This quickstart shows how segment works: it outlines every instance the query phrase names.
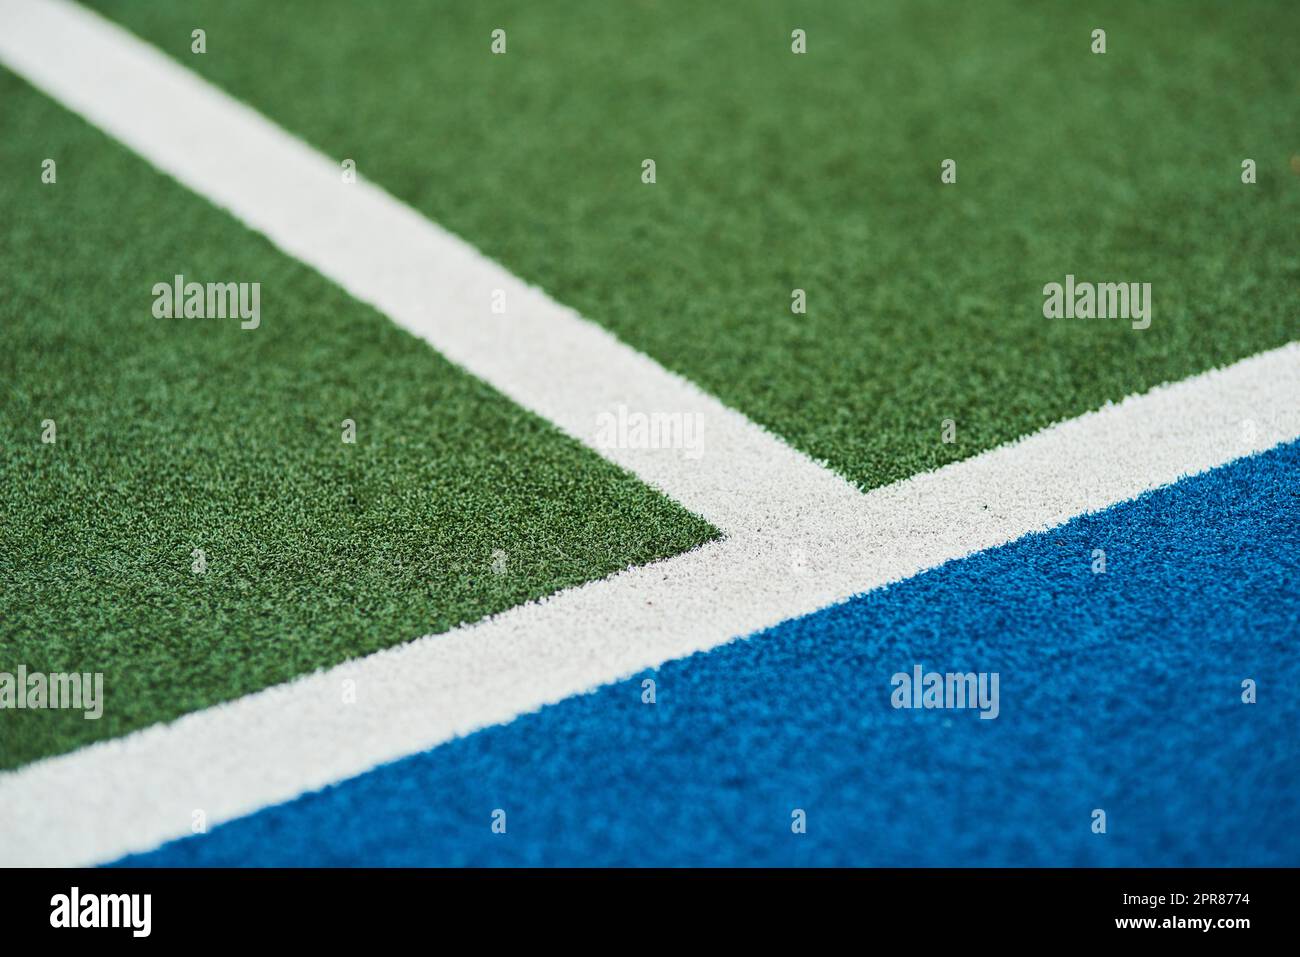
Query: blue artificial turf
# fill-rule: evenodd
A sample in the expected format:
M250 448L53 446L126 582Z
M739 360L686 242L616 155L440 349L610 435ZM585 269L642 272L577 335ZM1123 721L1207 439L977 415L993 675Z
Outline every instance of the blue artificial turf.
M978 555L762 634L564 702L124 862L138 865L1300 865L1300 591L1300 444L1292 444ZM938 671L999 672L1000 716L982 721L976 711L896 710L890 706L891 675L919 664ZM1241 702L1242 679L1258 681L1258 704ZM807 811L807 834L791 833L794 808ZM642 680L657 682L657 704L642 704ZM1107 834L1093 834L1091 811L1107 813ZM1092 551L1106 551L1107 572L1092 574ZM489 827L496 808L507 811L505 835Z

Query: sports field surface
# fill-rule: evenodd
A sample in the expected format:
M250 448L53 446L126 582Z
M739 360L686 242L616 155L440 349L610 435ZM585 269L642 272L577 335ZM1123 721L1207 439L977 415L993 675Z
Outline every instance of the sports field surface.
M1294 865L1300 862L1300 663L1300 242L1300 139L1294 103L1300 16L1288 2L954 3L418 2L195 0L0 0L0 807L0 864L829 865ZM895 679L916 669L1001 680L980 707L900 703ZM100 716L30 696L29 674L101 676ZM258 287L257 314L188 315L186 283ZM1087 317L1073 289L1122 283L1125 314ZM1048 314L1051 283L1067 287L1068 314Z

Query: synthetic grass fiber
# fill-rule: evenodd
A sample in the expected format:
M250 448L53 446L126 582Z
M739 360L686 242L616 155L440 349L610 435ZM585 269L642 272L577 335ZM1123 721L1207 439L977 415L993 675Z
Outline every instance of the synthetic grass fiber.
M0 768L8 768L208 706L368 652L470 621L554 591L696 546L714 535L712 528L451 365L429 348L6 73L0 70L0 256L6 267L0 306L0 672L103 672L107 703L100 720L85 720L80 711L6 710L0 721ZM177 274L196 281L260 281L261 326L243 331L237 319L158 319L151 288ZM41 183L41 162L57 157L57 182ZM344 418L356 422L356 444L342 442ZM55 422L55 443L41 443L45 419ZM194 548L205 552L206 572L193 573Z
M509 268L866 488L878 486L974 453L1125 396L1284 343L1296 335L1294 300L1300 287L1300 159L1293 101L1300 22L1292 2L1227 4L1202 0L1068 4L1028 0L855 2L704 4L682 0L534 2L396 0L362 16L348 0L184 0L163 5L97 0L93 4L195 70L472 242ZM1137 332L1123 319L1043 319L1043 287L1070 274L1085 282L1151 282L1152 326ZM791 53L791 29L807 31L807 54ZM207 53L190 53L192 29L206 29ZM490 33L507 30L507 53L490 53ZM957 183L940 183L940 163L957 160ZM1241 183L1242 159L1258 163L1258 183ZM793 289L807 292L807 315L791 313ZM1107 52L1091 53L1091 32L1107 30ZM656 184L640 181L645 158L656 160ZM938 441L946 419L955 423L954 442Z

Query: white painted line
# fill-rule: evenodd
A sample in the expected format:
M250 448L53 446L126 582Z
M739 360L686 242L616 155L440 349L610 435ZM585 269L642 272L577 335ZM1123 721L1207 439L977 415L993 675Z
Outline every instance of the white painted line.
M658 664L710 647L963 556L1003 543L1300 435L1300 344L1294 344L1055 426L1017 443L868 494L843 509L811 510L798 532L735 537L661 563L634 569L438 636L429 637L143 731L0 775L0 864L75 864L109 860L189 833L192 809L204 808L210 824L228 820ZM357 703L341 705L343 681L356 681ZM1260 430L1253 444L1245 440L1244 421L1254 419ZM796 548L803 552L802 572L791 559Z
M189 833L193 809L204 809L210 826L690 652L703 650L958 557L1010 540L1300 435L1300 345L1288 346L1058 425L1021 442L865 495L654 363L520 281L373 186L341 184L337 166L118 28L61 0L0 0L0 60L170 173L520 402L591 444L597 412L617 408L702 413L707 447L698 461L671 451L601 450L728 532L727 540L592 584L158 726L0 775L0 864L77 864L108 860ZM490 313L491 289L506 289L508 316ZM357 703L342 704L343 680L356 681ZM1245 419L1256 422L1253 444L1246 441Z

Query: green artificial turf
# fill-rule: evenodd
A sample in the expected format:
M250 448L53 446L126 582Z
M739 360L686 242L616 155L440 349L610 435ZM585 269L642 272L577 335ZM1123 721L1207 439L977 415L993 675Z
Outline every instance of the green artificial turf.
M263 688L320 667L485 616L547 593L699 545L716 534L710 526L453 366L428 347L13 77L0 70L0 573L0 672L103 672L107 706L97 722L71 711L0 710L0 768L8 768ZM152 286L179 273L198 281L261 282L261 326L245 332L235 320L155 319ZM57 162L57 182L41 184L41 163L47 156ZM356 444L342 442L344 418L356 422ZM196 547L206 552L206 573L191 571ZM40 442L46 419L55 421L55 444ZM504 574L494 572L495 551L504 551Z
M1295 125L1299 20L1293 2L1044 2L1040 0L698 3L694 0L434 3L396 0L363 11L348 0L188 0L166 4L97 0L94 5L336 158L354 158L359 170L520 274L867 488L960 458L1124 396L1294 339L1300 278L1300 132ZM1151 282L1154 321L1141 332L1121 320L1044 320L1042 287L1070 273L1084 281ZM507 29L507 54L491 55L489 33ZM790 313L793 288L807 290L808 315ZM790 31L807 30L808 53L790 53ZM1258 162L1258 184L1241 184L1241 160ZM958 161L957 184L940 184L941 161ZM190 53L190 31L207 30L207 53ZM1091 53L1091 30L1107 30L1107 53ZM642 159L656 159L657 183L641 183ZM955 420L956 442L940 442L943 420Z

